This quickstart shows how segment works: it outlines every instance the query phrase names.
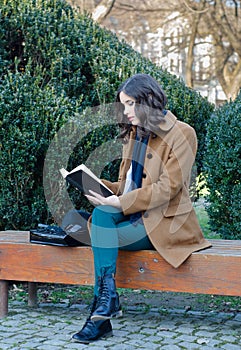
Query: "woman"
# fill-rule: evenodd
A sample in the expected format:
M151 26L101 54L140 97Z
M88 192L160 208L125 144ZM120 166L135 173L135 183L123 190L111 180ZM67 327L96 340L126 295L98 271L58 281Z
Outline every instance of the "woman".
M147 74L136 74L124 82L120 87L117 93L118 114L122 130L120 136L123 140L123 156L119 171L118 181L113 183L103 180L108 187L113 191L114 195L106 198L93 192L86 197L95 207L93 212L90 231L92 248L94 256L95 276L94 300L90 315L83 327L79 332L73 335L73 339L79 342L88 343L112 335L111 318L121 316L122 312L115 283L116 263L119 249L131 251L135 250L156 249L165 260L173 266L177 268L195 251L209 247L210 243L204 239L194 211L188 191L190 175L197 148L197 141L194 129L185 123L180 121L169 111L165 110L167 99L157 81Z

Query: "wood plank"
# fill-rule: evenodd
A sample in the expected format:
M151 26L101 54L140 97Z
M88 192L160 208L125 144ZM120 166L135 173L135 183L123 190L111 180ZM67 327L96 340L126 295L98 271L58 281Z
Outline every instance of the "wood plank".
M233 254L237 255L241 254L241 240L231 240L211 239L213 240L208 240L212 243L212 247L206 250L203 250L199 252L195 253L196 254L212 254L216 252L220 254L225 254L230 251ZM0 231L0 244L5 242L8 243L14 243L12 242L31 244L29 241L29 231L16 231L10 230L8 231Z
M184 292L210 294L226 295L241 296L241 281L240 276L241 260L241 256L237 257L229 256L220 256L208 254L194 254L181 266L177 269L173 268L154 252L150 251L143 251L141 252L135 252L128 255L128 252L121 252L119 257L118 274L118 286L123 287L127 285L131 288L135 288L179 292Z
M0 244L0 279L34 282L65 283L68 284L93 284L93 262L92 251L90 247L80 247L76 248L68 247L57 247L37 244L11 243Z
M8 311L8 281L0 280L0 318L1 318L7 315Z
M8 242L25 243L29 243L29 231L16 231L9 230L5 231L0 231L0 243Z
M241 280L240 276L241 260L241 241L232 241L212 240L213 247L193 254L181 267L175 269L162 259L156 251L142 251L132 252L120 251L117 268L117 286L124 288L135 288L168 291L226 295L241 296ZM32 282L78 284L92 285L94 281L94 275L92 251L90 247L58 247L29 243L29 232L0 232L0 279Z
M37 283L33 282L28 282L28 306L31 307L37 307L38 302L37 293Z

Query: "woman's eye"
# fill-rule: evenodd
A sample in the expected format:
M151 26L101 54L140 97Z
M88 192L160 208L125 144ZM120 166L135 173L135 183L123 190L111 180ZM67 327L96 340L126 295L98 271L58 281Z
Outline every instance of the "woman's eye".
M129 101L128 104L129 106L133 106L134 105L134 101Z

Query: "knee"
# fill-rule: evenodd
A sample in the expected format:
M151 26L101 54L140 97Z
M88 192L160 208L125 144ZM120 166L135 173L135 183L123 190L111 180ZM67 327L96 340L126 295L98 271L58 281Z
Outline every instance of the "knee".
M119 209L116 208L108 205L100 205L96 207L95 207L92 214L92 217L104 216L114 214L119 213Z

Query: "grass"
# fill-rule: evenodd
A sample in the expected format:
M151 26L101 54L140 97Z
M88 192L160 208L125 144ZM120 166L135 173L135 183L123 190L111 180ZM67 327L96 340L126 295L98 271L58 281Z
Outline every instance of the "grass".
M79 304L81 303L90 304L92 300L93 296L93 286L85 286L67 285L59 284L39 283L37 292L38 298L38 303L49 303L58 304L62 303L73 304ZM10 286L9 297L9 301L14 301L27 302L28 298L27 287L27 283L14 283Z
M208 312L212 311L221 312L241 312L241 297L196 294L188 293L163 292L146 290L135 290L122 288L118 288L123 309L124 310L128 309L130 306L134 306L137 313L138 311L147 312L151 307L169 310L170 309L177 309ZM58 284L40 284L38 286L38 302L46 304L67 304L68 306L76 304L89 305L91 304L93 297L93 286L60 285ZM9 300L23 302L27 305L27 283L23 283L18 285L13 284L10 289L9 294Z
M193 206L195 211L201 228L206 239L220 239L220 236L214 232L211 231L209 224L209 219L208 214L205 208L204 201L202 198L198 200L200 201L195 202Z

